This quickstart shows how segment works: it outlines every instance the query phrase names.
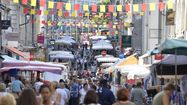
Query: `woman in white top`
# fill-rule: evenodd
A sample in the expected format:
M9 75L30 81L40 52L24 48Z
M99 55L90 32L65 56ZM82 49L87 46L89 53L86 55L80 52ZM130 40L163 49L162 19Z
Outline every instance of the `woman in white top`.
M67 105L68 101L68 95L65 89L65 87L64 83L60 83L59 86L61 88L56 89L56 91L60 96L61 100L60 98L60 105Z
M88 90L88 84L86 82L83 86L83 87L80 91L80 105L82 105L84 103L84 99L86 94Z

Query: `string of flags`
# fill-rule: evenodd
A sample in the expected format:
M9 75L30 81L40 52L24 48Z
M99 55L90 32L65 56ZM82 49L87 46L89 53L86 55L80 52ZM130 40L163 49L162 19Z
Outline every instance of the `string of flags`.
M68 17L69 16L67 15L72 16L72 13L69 12L72 12L76 15L74 16L79 16L79 13L82 12L89 12L87 13L95 12L104 13L109 12L107 13L122 12L128 12L126 13L135 12L144 12L148 10L151 11L155 11L157 8L159 11L163 11L165 8L166 6L166 9L173 9L173 2L170 0L164 3L165 2L153 3L133 4L117 5L98 5L94 4L90 5L86 4L80 5L82 4L74 4L61 2L57 2L45 0L30 0L30 3L29 0L13 0L13 2L18 4L19 3L24 4L22 5L27 5L29 2L32 7L38 7L36 6L43 7L44 7L47 9L42 11L41 10L37 9L26 9L25 8L24 13L27 13L41 15L42 12L46 15L54 13L58 13L58 16L63 16L63 15ZM47 6L48 8L46 8ZM40 3L37 3L38 2ZM52 11L54 12L51 12Z

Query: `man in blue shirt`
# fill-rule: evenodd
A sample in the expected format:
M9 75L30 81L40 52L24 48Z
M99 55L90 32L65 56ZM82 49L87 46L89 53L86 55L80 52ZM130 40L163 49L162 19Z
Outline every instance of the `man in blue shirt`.
M69 105L78 105L79 103L79 86L76 82L76 80L72 80L74 81L71 81L70 92L70 100Z
M115 97L113 93L109 88L107 82L107 80L100 80L100 85L99 83L100 86L98 90L97 91L99 99L99 103L102 105L112 105L115 101Z
M12 82L11 86L12 92L18 94L16 95L20 95L20 94L24 88L24 86L22 82L20 81L18 75L16 78L15 76L15 80Z

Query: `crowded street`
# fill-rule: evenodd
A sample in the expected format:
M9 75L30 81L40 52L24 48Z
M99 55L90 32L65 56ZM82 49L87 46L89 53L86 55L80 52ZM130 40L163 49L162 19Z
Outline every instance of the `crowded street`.
M0 0L0 105L187 105L187 0Z

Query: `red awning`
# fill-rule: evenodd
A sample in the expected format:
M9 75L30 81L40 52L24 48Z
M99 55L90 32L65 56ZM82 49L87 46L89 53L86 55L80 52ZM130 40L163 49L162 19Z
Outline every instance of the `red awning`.
M22 52L17 49L13 47L5 46L4 48L11 52L16 54L24 58L26 57L24 53L25 52Z

